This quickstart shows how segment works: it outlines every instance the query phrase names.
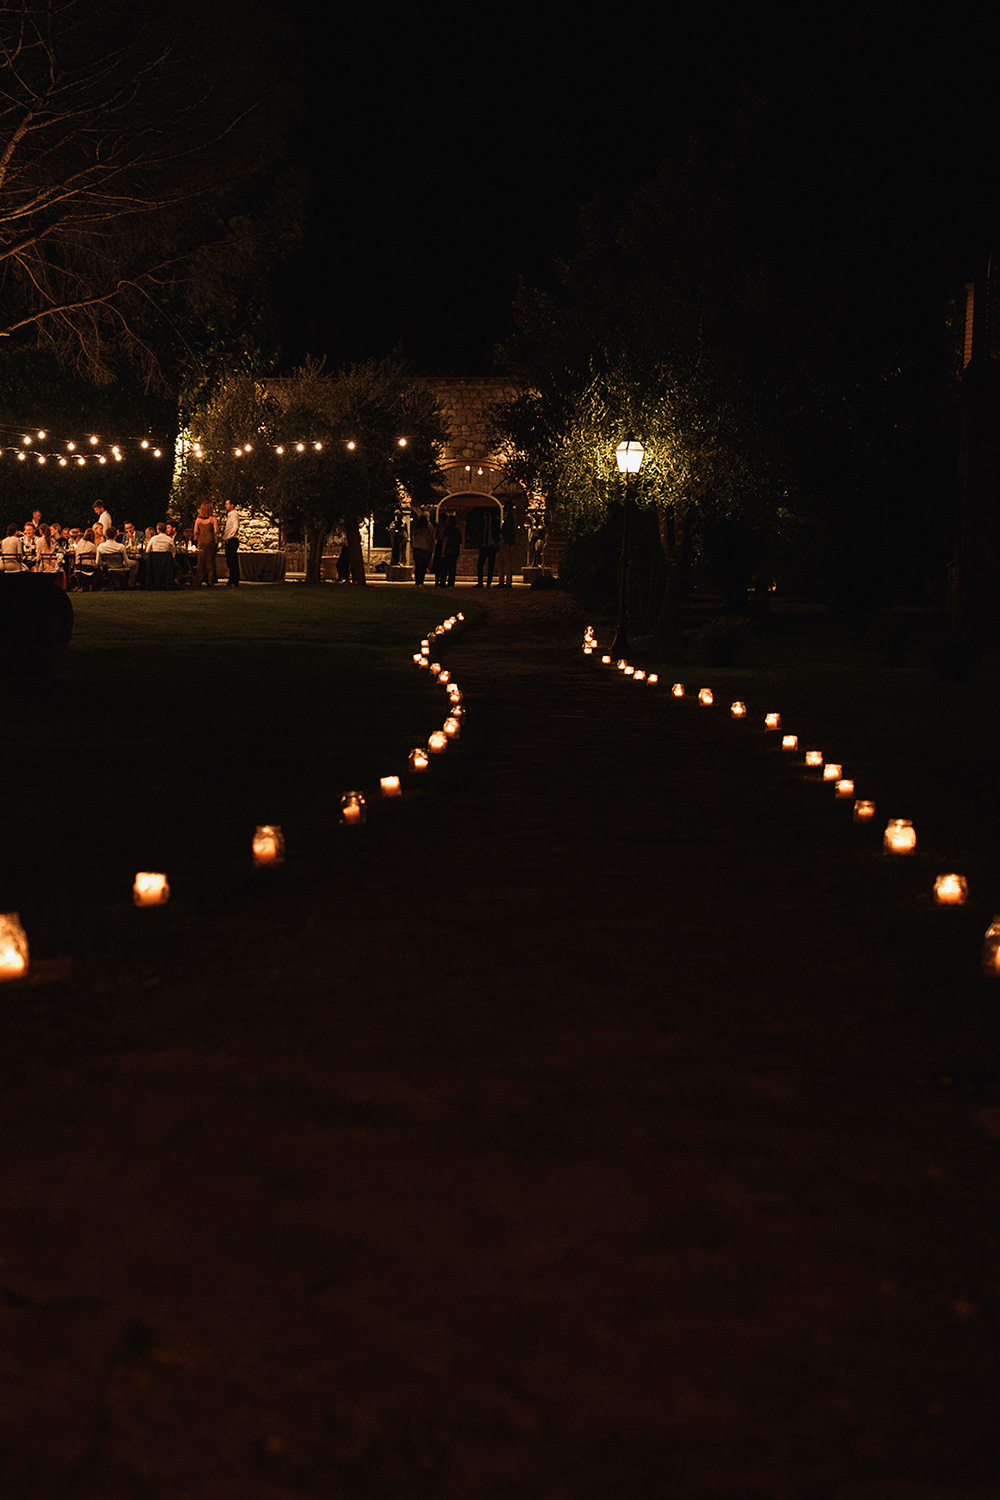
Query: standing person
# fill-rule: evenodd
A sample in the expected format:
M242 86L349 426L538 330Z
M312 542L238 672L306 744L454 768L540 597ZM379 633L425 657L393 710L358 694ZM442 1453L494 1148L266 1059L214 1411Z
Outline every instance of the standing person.
M443 586L453 589L456 585L457 566L462 545L462 534L457 522L456 514L452 513L448 518L444 533L442 550Z
M491 508L483 513L482 522L482 531L477 563L477 587L484 587L484 570L486 574L485 588L491 587L497 554L500 542L499 510Z
M500 538L498 558L498 587L513 587L513 571L518 528L516 514L512 505L508 505L504 513L504 518L500 527Z
M213 587L217 581L216 562L218 535L218 526L211 501L204 501L201 506L194 528L193 537L197 550L197 567L194 586L199 587L206 582Z
M238 509L233 501L227 497L225 502L226 518L223 536L224 548L228 571L227 587L237 587L240 583L240 572L238 556L241 518Z
M108 511L104 502L99 500L94 502L93 509L98 523L103 527L105 537L109 534L112 523L112 519Z
M416 588L423 588L426 574L434 546L434 530L426 513L419 509L413 516L410 526L410 544L413 556L415 583Z

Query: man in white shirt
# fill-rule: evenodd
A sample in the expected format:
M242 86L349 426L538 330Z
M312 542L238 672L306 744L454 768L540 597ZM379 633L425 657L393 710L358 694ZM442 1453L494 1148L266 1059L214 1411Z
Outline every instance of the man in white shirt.
M95 501L93 507L97 523L103 527L105 537L109 536L112 526L112 519L103 501Z
M111 576L108 581L114 581L117 587L123 587L129 576L129 567L124 544L117 539L115 530L112 526L104 539L97 546L98 563L103 566Z
M240 582L240 573L238 555L239 542L240 514L234 502L226 498L225 507L227 512L223 536L224 548L229 576L226 587L238 587Z

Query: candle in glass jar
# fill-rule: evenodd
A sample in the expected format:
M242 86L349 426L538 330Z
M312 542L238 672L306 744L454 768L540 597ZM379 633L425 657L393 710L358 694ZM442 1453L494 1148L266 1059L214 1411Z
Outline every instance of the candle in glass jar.
M835 783L835 792L837 797L841 799L846 799L854 796L855 787L852 779L848 778L840 778Z
M13 980L21 977L27 972L29 965L29 953L27 937L17 912L0 913L0 981Z
M380 778L380 786L383 797L390 798L401 796L401 787L399 775L389 775Z
M448 738L453 739L459 737L460 733L460 721L459 717L452 715L445 719L442 727L442 731Z
M788 751L793 751L797 749L798 745L798 737L794 734L787 734L782 737L782 749Z
M412 771L422 771L427 769L429 762L429 758L426 750L421 747L417 747L410 752L409 761L409 766Z
M910 854L914 852L916 841L916 833L911 821L904 819L889 820L884 834L883 847L886 852L897 854Z
M711 706L714 701L712 690L708 688L702 688L698 694L698 701L704 706Z
M842 779L843 769L841 763L824 763L823 772L823 780L834 782Z
M645 671L641 669L637 669L634 674L634 680L638 682L644 681L646 677Z
M441 753L446 749L448 741L447 735L442 731L435 731L430 736L428 742L428 748L431 753L437 754Z
M730 713L733 718L742 718L746 716L746 706L742 701L736 700L731 705Z
M341 801L341 822L347 825L354 826L362 824L366 821L365 799L362 793L355 791L351 791L344 794Z
M863 823L871 822L874 817L876 808L874 801L861 799L856 801L854 805L853 818L854 822Z
M648 685L657 685L659 680L657 673L650 672L648 675L646 680Z
M165 904L169 898L169 887L165 874L150 872L137 872L133 885L133 899L136 906L147 907Z
M673 696L676 698L682 698L685 694L685 689L682 683L677 682L673 684L671 691Z
M604 654L601 658L601 663L607 666L611 664L611 658L609 654Z
M806 750L805 757L805 765L809 767L821 767L824 762L823 752L819 750Z
M1000 977L1000 916L995 916L984 936L982 952L982 968L984 973L991 977Z
M284 857L284 841L280 827L276 825L259 825L255 830L252 842L252 855L255 866L271 865L281 863Z
M967 896L967 881L962 875L953 873L939 875L936 879L934 885L934 892L936 903L943 905L961 905L965 903Z
M780 728L780 714L776 712L766 713L764 722L766 730L776 730Z

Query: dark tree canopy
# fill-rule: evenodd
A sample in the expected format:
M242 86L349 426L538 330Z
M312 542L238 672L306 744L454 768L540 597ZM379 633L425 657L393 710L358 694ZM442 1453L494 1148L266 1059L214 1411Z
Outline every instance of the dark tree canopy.
M280 22L269 16L267 32L253 5L200 7L182 0L161 12L118 0L17 0L0 8L0 338L33 339L93 378L107 379L115 357L124 352L150 377L157 373L164 329L152 331L158 314L183 322L186 309L225 311L275 233L244 200L245 185L273 165L284 108L276 65L282 51ZM292 222L286 201L282 223Z

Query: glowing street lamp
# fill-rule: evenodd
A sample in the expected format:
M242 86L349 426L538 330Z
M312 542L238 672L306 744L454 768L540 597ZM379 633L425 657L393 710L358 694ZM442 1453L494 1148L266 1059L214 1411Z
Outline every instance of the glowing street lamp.
M639 472L644 456L644 447L637 439L625 439L616 447L616 459L619 471L625 478L622 524L619 613L617 630L611 649L613 655L628 655L626 590L627 576L627 520L632 476Z

